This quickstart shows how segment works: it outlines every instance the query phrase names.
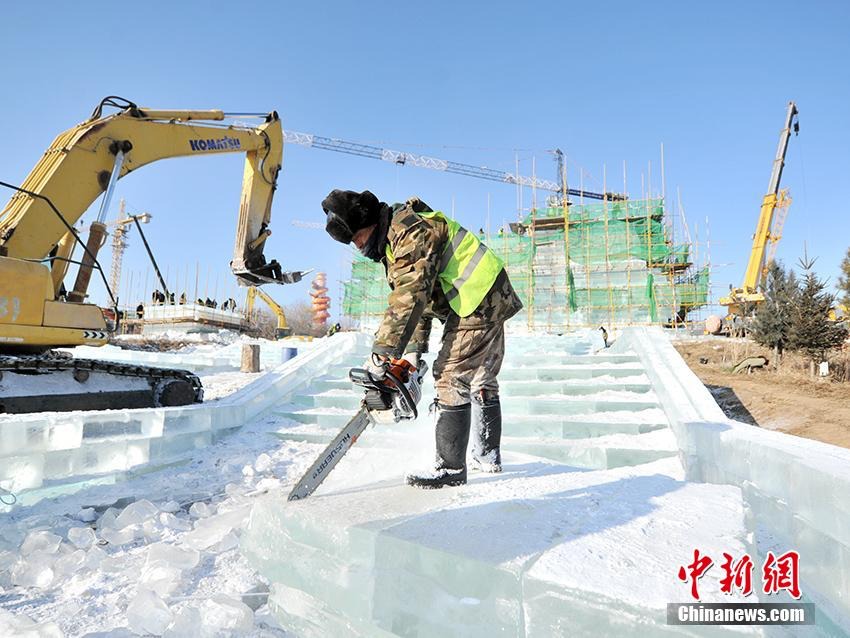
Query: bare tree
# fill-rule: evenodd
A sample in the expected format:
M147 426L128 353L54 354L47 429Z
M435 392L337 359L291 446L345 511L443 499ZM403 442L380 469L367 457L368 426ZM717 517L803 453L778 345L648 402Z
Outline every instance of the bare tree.
M277 320L275 316L270 311L260 309L255 311L249 320L249 330L250 334L266 339L274 340L276 338Z
M306 301L299 301L286 305L284 308L288 325L294 335L304 335L321 336L325 334L326 328L323 326L314 324L312 320L313 316L312 306Z

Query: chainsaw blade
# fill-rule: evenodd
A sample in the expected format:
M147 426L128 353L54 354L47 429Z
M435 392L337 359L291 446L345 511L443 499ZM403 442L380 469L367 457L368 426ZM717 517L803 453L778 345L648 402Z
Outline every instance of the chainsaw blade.
M326 478L363 432L373 421L373 417L366 408L362 408L337 435L323 451L294 487L288 497L289 501L304 499L314 492Z

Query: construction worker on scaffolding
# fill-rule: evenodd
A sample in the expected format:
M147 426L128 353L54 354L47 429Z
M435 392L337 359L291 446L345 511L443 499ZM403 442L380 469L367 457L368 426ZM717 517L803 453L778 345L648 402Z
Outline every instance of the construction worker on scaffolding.
M403 204L387 205L370 192L334 190L322 201L328 235L344 244L354 243L363 255L384 265L390 289L388 307L376 334L368 367L375 377L384 374L387 360L402 357L418 368L420 356L427 352L432 322L435 317L443 324L442 344L433 367L436 392L436 463L433 471L407 475L407 483L416 487L437 488L466 484L467 478L466 452L474 419L472 455L473 466L485 472L501 472L501 411L497 378L504 356L504 323L523 308L500 259L473 234L415 197Z

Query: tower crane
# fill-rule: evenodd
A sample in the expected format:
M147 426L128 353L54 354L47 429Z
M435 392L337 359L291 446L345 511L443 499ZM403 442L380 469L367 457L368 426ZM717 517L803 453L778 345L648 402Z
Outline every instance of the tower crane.
M480 166L476 166L402 151L397 151L351 141L292 131L284 131L284 142L288 143L390 162L400 166L409 165L503 183L537 188L555 193L608 201L626 200L626 195L611 192L603 193L590 192L579 189L566 188L562 182L560 166L558 182L520 175Z
M129 231L128 225L134 224L134 216L126 216L125 207L125 201L122 197L119 204L119 215L116 220L106 225L115 227L112 233L112 259L110 271L109 285L113 295L117 299L119 295L123 256L125 250L127 246L127 235ZM142 223L149 223L152 216L148 213L144 213L135 217Z

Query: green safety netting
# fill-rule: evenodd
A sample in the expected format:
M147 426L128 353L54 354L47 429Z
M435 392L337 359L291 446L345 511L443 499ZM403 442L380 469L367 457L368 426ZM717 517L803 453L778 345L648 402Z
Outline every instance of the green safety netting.
M484 237L484 241L504 262L514 287L525 306L525 316L530 326L545 324L563 327L587 325L603 322L613 325L665 322L708 303L709 271L707 267L692 273L689 244L674 244L663 216L663 202L659 199L639 201L578 204L569 206L569 224L564 228L564 208L548 208L535 211L523 220L525 231L521 234L501 232ZM354 253L350 279L344 283L343 312L352 319L361 320L378 317L385 312L388 292L383 266Z

